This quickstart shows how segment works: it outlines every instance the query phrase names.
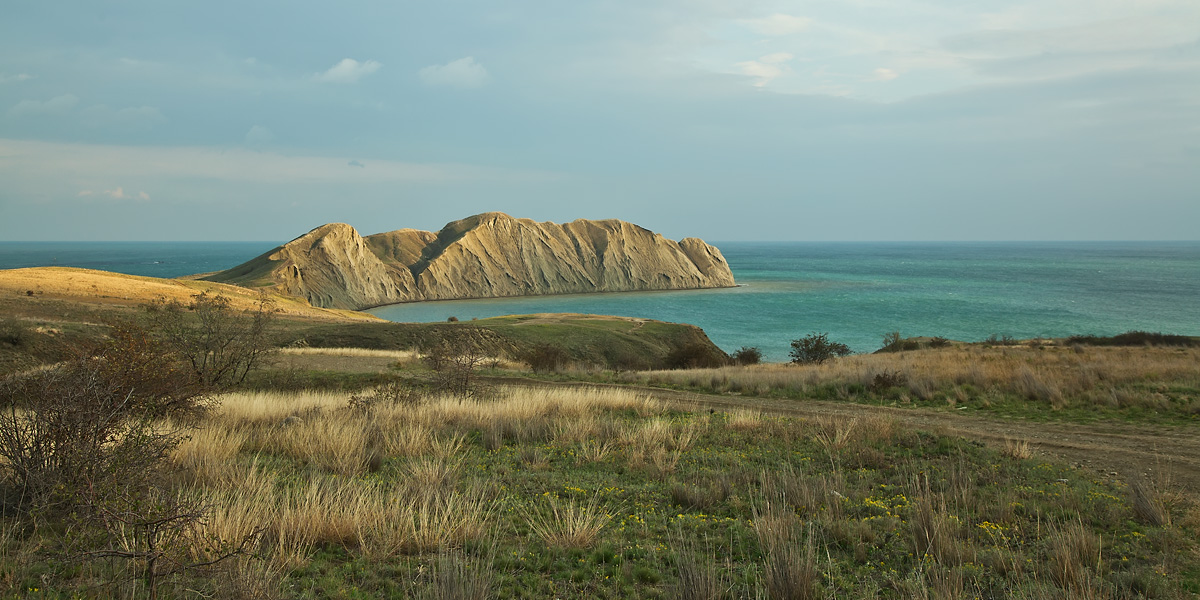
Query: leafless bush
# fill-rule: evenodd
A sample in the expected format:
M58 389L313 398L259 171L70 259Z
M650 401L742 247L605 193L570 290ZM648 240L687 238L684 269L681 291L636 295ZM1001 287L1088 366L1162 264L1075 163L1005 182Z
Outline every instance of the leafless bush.
M132 323L114 323L109 340L93 348L82 349L71 359L53 368L4 379L0 386L0 480L9 496L5 502L27 518L63 524L72 537L69 557L124 559L136 564L152 598L157 596L157 584L163 577L212 565L240 551L250 542L249 538L199 562L188 558L194 532L208 508L181 497L171 488L167 473L168 457L183 439L180 430L162 427L163 417L185 424L209 407L208 385L197 379L173 349Z
M261 297L256 310L240 313L233 310L229 299L221 294L213 296L203 292L194 296L189 304L160 299L145 306L154 334L189 366L195 379L205 385L216 388L228 387L242 383L250 371L259 366L274 350L270 342L270 328L274 320L276 311L273 302L265 295Z
M423 360L432 372L430 383L432 392L436 394L445 394L461 398L486 397L492 395L492 390L478 381L478 370L490 359L479 344L472 338L470 328L445 333L442 338L423 349Z

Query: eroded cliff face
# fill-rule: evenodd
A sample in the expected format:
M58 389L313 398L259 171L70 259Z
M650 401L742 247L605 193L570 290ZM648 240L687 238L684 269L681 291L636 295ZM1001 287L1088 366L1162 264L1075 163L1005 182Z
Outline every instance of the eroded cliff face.
M245 264L206 278L251 286L278 286L283 292L307 298L314 306L356 309L409 301L599 292L714 288L734 286L733 276L719 250L694 237L675 242L636 225L617 220L592 221L580 220L565 224L540 223L527 219L516 219L502 213L485 213L447 224L438 234L408 229L362 237L348 224L325 225Z

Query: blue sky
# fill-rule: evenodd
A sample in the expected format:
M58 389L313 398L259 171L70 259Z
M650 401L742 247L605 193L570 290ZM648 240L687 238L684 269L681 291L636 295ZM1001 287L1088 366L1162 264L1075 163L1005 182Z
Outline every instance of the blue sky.
M589 2L476 1L226 2L58 2L7 0L0 26L0 240L286 240L326 222L349 222L365 234L407 227L435 230L451 220L492 209L539 220L623 218L672 237L699 236L709 240L953 240L1200 239L1200 2L1186 0L883 1L652 0Z

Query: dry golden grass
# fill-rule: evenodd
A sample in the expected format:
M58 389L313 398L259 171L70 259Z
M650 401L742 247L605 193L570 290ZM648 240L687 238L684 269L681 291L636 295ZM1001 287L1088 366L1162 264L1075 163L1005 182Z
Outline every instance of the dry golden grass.
M1005 440L1004 445L1001 450L1002 454L1009 457L1022 460L1032 458L1033 451L1028 440L1019 440L1010 438Z
M553 495L545 496L550 510L546 513L532 513L529 518L529 528L549 546L563 548L586 548L592 545L601 530L613 517L599 505L599 494L595 494L587 503L580 503L573 500L563 501Z
M851 385L869 389L878 374L896 374L904 380L903 393L918 399L928 400L943 394L950 403L993 391L1048 403L1056 408L1071 405L1103 406L1113 408L1143 406L1160 410L1168 402L1163 392L1173 387L1200 388L1200 349L1157 347L1122 348L1116 347L1090 347L1080 351L1065 347L1007 347L959 346L902 353L856 355L817 365L770 364L673 371L654 371L635 375L642 382L706 387L719 382L715 390L763 395L776 391L804 394L833 388L839 396L846 396ZM1194 402L1188 410L1200 412L1200 402Z
M750 431L762 428L765 424L764 416L761 411L750 409L745 409L739 408L729 412L727 426L731 429L742 431Z
M543 442L556 435L574 445L595 443L590 459L601 460L612 451L612 443L599 441L592 434L611 437L621 434L598 423L597 415L611 410L632 410L654 414L662 408L644 397L623 390L578 388L563 390L505 388L490 402L436 397L416 406L380 407L369 418L347 407L348 393L239 393L223 395L221 404L172 456L190 492L215 507L203 533L209 538L234 543L258 533L256 552L269 559L256 567L242 565L231 572L249 577L285 573L305 562L318 545L353 546L374 557L452 548L485 535L495 510L495 500L476 484L464 480L464 434L489 426L515 432L541 431ZM550 506L554 522L541 525L556 545L587 546L610 517L593 502ZM658 417L632 434L645 446L656 448L655 462L667 472L679 461L678 445L693 439L688 429ZM396 460L403 475L387 485L363 475L383 457ZM280 479L279 470L261 464L287 458L303 470Z
M401 360L419 358L419 353L414 350L385 350L347 347L341 348L324 348L297 347L293 348L284 348L280 350L281 354L296 356L337 356L360 357L387 358Z
M153 278L86 269L65 267L37 267L17 269L0 270L0 293L7 295L23 295L28 291L36 292L30 301L43 298L64 299L93 304L140 305L160 298L188 302L194 295L204 291L225 296L230 299L232 308L241 310L257 308L258 291L232 285L194 280ZM367 313L313 307L301 298L273 295L276 307L282 315L327 320L379 321L377 317Z

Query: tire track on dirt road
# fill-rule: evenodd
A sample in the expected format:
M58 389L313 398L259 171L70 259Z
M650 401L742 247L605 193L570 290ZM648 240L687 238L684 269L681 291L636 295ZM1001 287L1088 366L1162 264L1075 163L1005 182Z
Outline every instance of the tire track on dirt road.
M488 378L494 384L526 387L578 387L617 388L634 391L679 408L728 411L739 409L759 410L766 414L812 419L823 417L851 419L883 414L903 426L976 440L1001 449L1011 440L1027 441L1035 451L1092 472L1104 479L1116 478L1128 482L1140 479L1159 487L1168 487L1200 495L1200 428L1187 426L1137 425L1116 422L1102 423L1034 422L1000 418L975 412L950 412L918 408L901 408L840 402L714 395L634 385L578 382L546 382L530 378Z

